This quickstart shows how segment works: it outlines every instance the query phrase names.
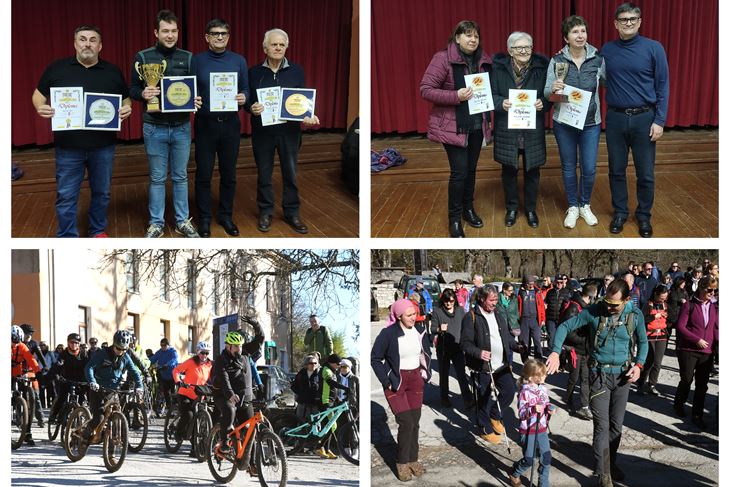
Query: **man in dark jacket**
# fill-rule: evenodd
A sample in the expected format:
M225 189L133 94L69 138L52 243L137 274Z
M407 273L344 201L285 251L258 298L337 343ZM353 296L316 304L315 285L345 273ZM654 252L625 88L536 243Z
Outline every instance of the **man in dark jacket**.
M54 403L49 414L49 422L55 424L59 411L66 400L70 387L67 381L80 382L85 382L85 367L88 361L88 355L80 349L80 335L76 333L72 333L67 336L67 346L60 354L58 360L52 369L50 374L54 376L58 374L63 380L58 380L58 394L57 399Z
M650 298L654 289L659 283L657 279L652 276L654 265L650 262L645 262L643 265L643 271L636 279L635 283L640 292L640 309L643 309L644 306Z
M493 444L499 443L505 431L501 411L506 411L511 403L515 392L515 385L507 355L509 349L520 352L523 347L510 338L509 326L503 312L497 307L498 299L498 292L495 286L487 285L477 291L475 309L465 315L461 334L461 345L466 357L467 366L478 376L476 393L477 397L477 422L480 437ZM498 392L499 403L495 402L491 393L492 379Z
M547 331L549 338L550 345L551 347L563 305L567 301L571 299L571 291L566 287L568 280L567 275L563 274L555 277L555 286L548 291L545 299L546 309L546 321Z
M319 411L318 391L320 390L320 383L319 364L316 356L310 355L305 358L305 366L297 373L292 386L292 390L296 395L297 407L296 414L299 419L303 421L307 421L311 415Z

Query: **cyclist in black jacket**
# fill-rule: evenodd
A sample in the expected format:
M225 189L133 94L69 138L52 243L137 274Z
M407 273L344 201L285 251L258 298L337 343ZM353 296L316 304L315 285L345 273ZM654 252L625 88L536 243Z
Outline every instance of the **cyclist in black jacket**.
M81 382L85 382L85 367L88 361L88 356L86 352L81 350L80 345L81 339L79 334L72 333L67 336L67 346L60 354L58 360L50 372L52 376L59 375L68 381ZM71 385L64 381L59 381L59 393L50 411L49 422L54 423L59 412L65 401Z

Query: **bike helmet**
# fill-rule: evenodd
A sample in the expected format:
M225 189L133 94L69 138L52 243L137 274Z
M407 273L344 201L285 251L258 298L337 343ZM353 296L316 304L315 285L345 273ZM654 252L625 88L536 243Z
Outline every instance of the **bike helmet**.
M196 351L197 352L205 351L210 352L212 351L212 347L208 342L202 341L197 344Z
M121 349L127 350L130 347L131 337L129 332L125 330L118 330L114 333L113 340L113 345Z
M241 345L243 342L243 337L239 332L235 331L226 334L225 341L226 344L237 345Z
M79 334L75 333L72 333L67 336L67 341L72 341L72 340L80 343L81 342L81 338Z
M12 342L15 343L19 343L23 341L24 337L24 333L21 327L14 324L11 328L11 332Z

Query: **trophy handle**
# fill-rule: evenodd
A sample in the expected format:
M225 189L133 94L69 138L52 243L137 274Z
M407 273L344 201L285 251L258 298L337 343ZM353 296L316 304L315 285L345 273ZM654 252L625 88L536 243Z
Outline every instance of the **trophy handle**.
M143 80L143 78L142 74L140 70L140 64L139 62L135 62L134 69L135 67L135 70L138 74L140 80Z
M161 60L162 68L161 76L162 78L166 69L167 63L165 59Z

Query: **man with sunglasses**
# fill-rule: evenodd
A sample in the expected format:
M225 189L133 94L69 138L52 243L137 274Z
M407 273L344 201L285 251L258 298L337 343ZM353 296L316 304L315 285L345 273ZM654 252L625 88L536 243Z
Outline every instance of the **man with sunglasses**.
M656 154L656 142L662 136L667 114L669 91L669 72L667 58L663 47L659 42L639 35L641 23L641 9L632 3L620 4L615 13L614 25L619 35L619 39L605 44L601 50L605 63L607 113L606 118L606 142L609 160L609 179L614 217L609 226L610 233L620 234L629 215L627 179L626 175L629 151L632 153L637 179L636 193L638 205L635 211L640 237L652 237L651 212L654 200L654 166Z
M207 383L211 373L213 363L209 358L212 348L208 342L202 341L196 345L196 355L178 365L173 369L172 376L176 384L184 383L186 385L179 388L177 394L180 416L176 433L176 439L183 439L189 424L193 417L194 402L199 396L195 393L194 386L199 385L203 385ZM191 449L190 456L195 456L191 438Z
M640 292L640 301L639 306L643 309L644 305L648 302L655 288L659 285L659 281L653 276L654 266L653 262L645 262L643 265L643 271L636 279L636 285Z
M586 308L576 316L562 323L557 329L552 351L546 363L549 375L555 373L560 365L559 355L567 334L587 326L589 331L589 353L588 364L590 380L590 406L594 421L593 446L596 479L598 487L613 487L613 480L623 481L624 474L616 465L617 452L621 439L623 421L630 390L630 383L638 381L648 352L648 344L643 314L631 302L628 284L623 280L615 280L609 284L603 300ZM635 362L632 356L632 334L638 346Z
M53 375L59 374L65 381L58 382L58 393L57 400L54 402L49 415L49 422L55 424L59 412L67 397L70 387L66 381L82 382L86 382L85 373L85 367L89 359L87 353L81 350L80 344L81 340L80 335L76 333L72 333L67 336L67 346L60 354L57 362L50 372Z
M667 273L671 278L673 283L678 277L682 277L684 274L681 269L678 263L673 261Z
M571 291L567 288L568 276L564 274L555 276L555 286L547 292L545 299L546 309L546 323L548 336L551 344L553 342L557 325L559 321L561 311L565 302L569 301L571 297Z

